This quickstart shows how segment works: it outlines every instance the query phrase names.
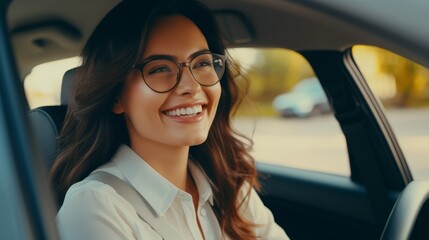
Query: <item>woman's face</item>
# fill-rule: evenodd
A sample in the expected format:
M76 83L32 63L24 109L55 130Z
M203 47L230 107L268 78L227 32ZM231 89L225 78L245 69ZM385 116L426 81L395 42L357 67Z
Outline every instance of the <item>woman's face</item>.
M184 67L179 84L168 93L158 93L149 88L143 79L140 70L131 71L125 83L123 92L112 110L117 114L124 113L132 147L164 145L177 147L197 145L203 143L206 139L215 115L221 93L220 83L207 87L201 86L193 77L188 67ZM144 53L143 60L156 55L167 55L179 63L190 61L195 53L204 50L208 50L208 45L204 36L197 26L186 17L178 15L161 18L154 26L149 35ZM193 113L177 116L176 112L189 111Z

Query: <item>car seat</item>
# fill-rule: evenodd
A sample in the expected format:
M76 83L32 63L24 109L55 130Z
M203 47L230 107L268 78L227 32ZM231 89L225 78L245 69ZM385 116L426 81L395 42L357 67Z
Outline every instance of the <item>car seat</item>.
M61 87L61 104L58 106L43 106L30 110L28 114L30 123L32 124L35 139L39 146L41 151L41 155L45 163L48 170L50 169L57 156L58 150L58 139L63 123L67 109L68 101L73 81L73 78L76 72L77 68L74 68L67 71L64 75Z

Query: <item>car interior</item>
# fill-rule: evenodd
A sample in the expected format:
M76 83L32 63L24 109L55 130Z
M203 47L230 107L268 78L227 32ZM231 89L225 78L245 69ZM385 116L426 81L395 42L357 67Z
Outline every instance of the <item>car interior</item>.
M373 94L353 58L351 48L357 44L381 47L406 57L429 68L429 30L417 31L426 28L428 4L421 1L414 4L395 3L389 4L370 1L292 1L270 0L204 0L206 4L213 10L229 48L281 48L293 50L300 54L309 62L326 94L345 139L350 166L350 176L343 176L282 166L256 161L262 187L261 198L291 239L429 239L427 224L429 220L429 185L427 181L414 181L406 160L382 107ZM58 232L55 226L55 216L57 209L49 183L48 172L57 154L57 138L63 122L73 78L74 68L67 71L63 77L61 91L61 103L56 106L44 106L29 110L22 84L23 79L39 64L79 55L80 50L99 21L119 0L66 1L44 0L14 0L1 2L3 14L0 41L1 113L5 105L9 104L5 125L4 156L13 160L10 165L16 173L15 182L8 187L11 205L5 205L5 215L17 217L8 222L1 220L2 229L9 229L5 239L58 239ZM15 226L23 223L25 229L18 233Z

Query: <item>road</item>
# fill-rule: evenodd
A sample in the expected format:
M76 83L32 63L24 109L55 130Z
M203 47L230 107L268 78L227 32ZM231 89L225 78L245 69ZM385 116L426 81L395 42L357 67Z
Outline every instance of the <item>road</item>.
M254 142L254 147L251 153L257 161L268 162L293 167L349 176L350 172L348 157L345 139L337 122L333 116L325 115L306 119L280 118L237 118L234 123L236 128L245 135L252 138ZM411 109L391 110L387 112L387 116L406 158L411 171L415 179L429 179L429 108L425 109Z

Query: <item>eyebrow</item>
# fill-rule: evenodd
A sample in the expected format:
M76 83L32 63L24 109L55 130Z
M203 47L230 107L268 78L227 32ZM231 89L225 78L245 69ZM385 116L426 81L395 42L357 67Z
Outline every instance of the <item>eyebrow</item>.
M175 61L177 61L177 57L171 55L157 54L153 54L155 55L151 55L145 58L141 61L142 63L147 62L151 60L158 59L167 59ZM201 54L207 53L211 53L212 52L208 49L203 49L198 51L197 51L191 54L188 58L189 59L191 59Z

